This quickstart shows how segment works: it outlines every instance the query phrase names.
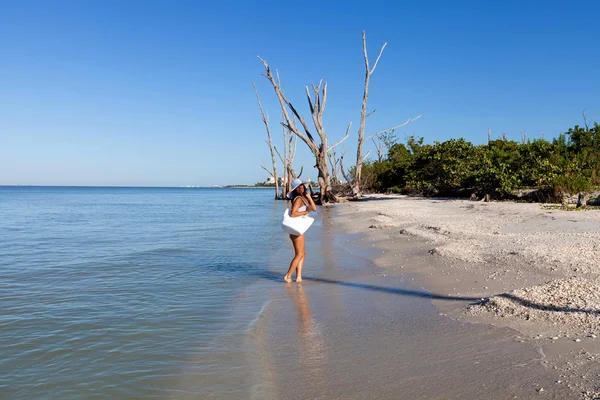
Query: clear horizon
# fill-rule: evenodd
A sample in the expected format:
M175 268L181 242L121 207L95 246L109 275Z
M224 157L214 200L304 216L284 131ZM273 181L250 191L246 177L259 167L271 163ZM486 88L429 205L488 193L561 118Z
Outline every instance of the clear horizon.
M529 138L551 138L584 121L581 114L585 109L588 120L597 120L600 55L594 51L600 43L594 24L583 20L600 12L600 3L585 1L569 4L553 0L545 3L508 1L500 3L427 1L423 2L375 2L364 8L342 6L332 2L306 2L301 5L239 2L208 3L192 1L91 1L59 0L52 3L29 0L3 4L0 36L12 39L1 42L0 143L0 185L33 186L89 186L166 187L253 184L267 179L260 162L270 167L270 156L252 85L255 81L264 107L271 116L273 138L281 149L280 109L257 55L279 70L284 91L304 116L308 113L303 86L323 79L330 86L324 117L325 128L332 143L342 138L348 123L353 121L353 130L345 145L349 167L353 163L364 79L361 33L365 29L371 63L384 42L388 44L371 79L368 110L377 110L367 121L367 132L376 132L421 114L422 118L396 133L400 140L413 134L424 138L426 143L462 137L476 144L486 142L488 127L495 139L506 131L508 139L519 141L524 130ZM296 168L304 167L304 178L316 179L313 158L304 144L299 141ZM282 25L281 15L291 15L292 23Z

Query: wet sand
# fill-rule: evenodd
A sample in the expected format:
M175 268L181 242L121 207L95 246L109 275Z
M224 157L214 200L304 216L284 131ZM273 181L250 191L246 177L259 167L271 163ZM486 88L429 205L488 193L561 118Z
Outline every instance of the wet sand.
M486 399L541 398L561 399L575 398L563 371L553 368L543 344L510 327L478 323L463 311L486 293L482 290L463 291L462 286L454 286L455 290L447 289L456 276L439 274L440 268L450 268L442 257L429 255L430 244L422 239L404 238L395 228L371 229L380 211L360 210L373 202L343 204L320 211L324 226L307 234L307 257L303 283L282 284L275 291L267 310L248 337L248 348L254 348L248 361L256 377L251 397L258 399Z

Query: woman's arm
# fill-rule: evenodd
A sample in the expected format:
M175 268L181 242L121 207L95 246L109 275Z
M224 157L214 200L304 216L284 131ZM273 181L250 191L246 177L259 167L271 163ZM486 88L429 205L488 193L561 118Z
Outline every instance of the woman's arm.
M309 209L316 212L317 208L311 196L309 191L305 191L303 196L306 201L307 205L307 209Z

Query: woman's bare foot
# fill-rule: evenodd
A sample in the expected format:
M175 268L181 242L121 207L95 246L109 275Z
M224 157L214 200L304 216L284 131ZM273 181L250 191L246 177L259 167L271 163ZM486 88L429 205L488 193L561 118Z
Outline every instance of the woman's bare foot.
M302 282L302 277L297 277L296 280L297 283Z
M284 279L285 282L289 283L293 282L292 281L291 277L287 276L289 275L285 275L283 279Z

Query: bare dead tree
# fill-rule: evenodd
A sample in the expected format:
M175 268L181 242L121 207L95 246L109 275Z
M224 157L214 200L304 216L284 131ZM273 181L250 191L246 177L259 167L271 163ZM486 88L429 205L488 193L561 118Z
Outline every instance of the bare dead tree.
M332 149L327 155L331 170L331 181L336 184L339 183L338 166L339 160L337 157L335 149Z
M403 126L419 118L420 116L409 120L401 125L383 130L372 135L368 138L364 139L365 124L367 116L367 103L370 78L375 70L381 56L387 44L387 42L383 44L383 45L371 69L368 57L365 30L362 34L364 60L365 62L365 80L361 112L361 119L358 132L357 153L354 177L352 187L353 194L358 197L361 195L361 178L362 164L365 158L362 154L364 142L369 140L370 138L389 131L396 128Z
M491 131L489 127L488 129L488 140L487 138L488 144L491 142Z
M289 173L288 157L288 152L291 151L291 145L288 145L288 130L283 126L282 126L284 154L283 158L279 155L282 160L284 166L283 183L284 188L281 195L281 198L284 199L290 184ZM283 121L283 115L282 118Z
M272 172L267 169L264 165L262 165L263 169L267 170L273 177L275 182L275 199L278 199L279 195L279 185L274 152L274 148L272 142L269 124L269 120L268 116L264 112L260 99L255 83L253 83L255 93L260 111L261 117L266 129L268 140L266 141L269 147L272 161Z
M303 167L301 167L300 174L296 174L293 167L293 161L296 153L297 145L297 136L293 134L290 130L286 128L284 112L283 111L281 116L282 120L281 126L282 125L284 144L284 155L282 162L285 168L284 181L284 189L282 193L282 199L286 199L286 195L291 189L291 184L292 180L297 178L302 175ZM277 85L281 88L281 79L278 70L276 70ZM293 117L293 123L296 123L295 117Z
M392 145L396 142L395 131L391 130L382 134L371 139L375 146L379 162L382 162L385 155Z
M328 148L327 154L331 167L331 173L333 177L333 183L340 183L339 175L338 174L339 160L337 157L335 148L339 145L343 143L349 136L351 127L353 122L350 122L346 130L344 137L333 145Z
M368 57L366 41L366 34L364 30L362 33L363 45L363 49L366 73L365 74L365 80L362 104L361 109L361 118L358 132L357 149L357 154L354 178L353 183L353 192L356 196L360 194L360 186L362 163L363 158L362 153L364 138L364 133L367 114L367 109L368 91L370 78L373 73L384 50L387 45L387 42L383 44L381 49L372 68L370 68Z
M284 181L284 190L282 194L282 198L285 198L286 193L290 192L291 182L294 178L293 165L293 161L295 154L296 147L295 146L295 136L283 125L282 125L284 144L284 156L282 162L285 168ZM282 114L282 122L285 120ZM279 76L277 73L278 79L278 85L279 83Z
M284 128L284 156L282 157L276 146L274 148L280 160L284 165L285 172L281 198L285 200L285 196L291 189L291 180L302 177L303 167L302 165L300 171L297 175L293 167L293 161L295 156L297 140L294 135L290 133Z
M380 137L377 137L377 142L374 137L371 139L375 146L375 149L377 153L378 162L382 163L385 150L385 145L383 141Z
M521 133L521 136L522 144L525 144L526 142L527 134L527 130L525 130L525 131Z
M280 104L284 118L283 125L291 132L303 141L309 148L315 157L316 165L318 172L318 182L320 190L318 202L323 203L336 201L335 196L330 191L329 169L327 163L327 153L329 150L327 138L323 125L322 118L326 102L327 90L327 83L320 82L318 85L312 85L314 100L311 96L308 86L306 86L306 93L314 127L320 139L319 145L313 137L307 124L304 119L283 93L278 83L275 79L267 62L261 58L257 57L263 62L266 71L263 75L269 80L273 87ZM301 132L294 121L289 114L288 109L292 112L295 117L300 123L304 132Z
M585 110L583 110L582 113L583 118L584 122L584 127L585 125L586 130L589 130L589 127L590 125L585 114Z

